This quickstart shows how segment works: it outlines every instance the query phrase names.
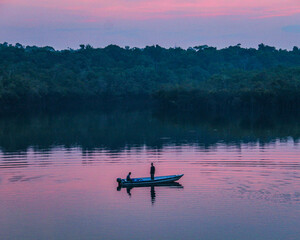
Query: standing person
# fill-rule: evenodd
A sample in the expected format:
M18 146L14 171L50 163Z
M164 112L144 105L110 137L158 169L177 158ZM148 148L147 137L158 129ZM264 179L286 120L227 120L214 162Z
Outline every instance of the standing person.
M155 168L152 162L151 164L150 172L151 178L151 180L154 180Z
M131 172L129 172L126 179L127 182L132 182L131 176Z

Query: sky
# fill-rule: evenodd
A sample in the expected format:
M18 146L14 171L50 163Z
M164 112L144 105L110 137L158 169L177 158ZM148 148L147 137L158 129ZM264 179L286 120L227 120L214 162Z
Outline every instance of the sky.
M89 44L95 47L103 47L113 43L121 46L140 47L158 44L165 47L180 47L184 48L207 44L221 48L233 45L240 44L244 47L256 47L261 43L285 49L290 49L294 46L300 46L300 0L157 0L0 0L0 42L16 43L18 42L24 45L52 46L58 49L72 48L77 49L80 44Z

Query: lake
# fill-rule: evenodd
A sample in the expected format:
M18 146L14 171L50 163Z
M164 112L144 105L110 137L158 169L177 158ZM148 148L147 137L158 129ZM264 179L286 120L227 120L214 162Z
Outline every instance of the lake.
M0 118L0 239L20 239L25 240L40 239L71 240L80 239L202 239L253 239L257 240L290 239L298 239L300 234L300 123L297 117L259 116L247 116L238 118L233 116L199 116L195 117L175 116L147 111L124 111L106 112L89 111L76 113L61 113L9 116ZM130 170L133 177L148 177L151 161L155 164L157 176L161 175L184 174L177 185L117 189L116 177L125 178Z

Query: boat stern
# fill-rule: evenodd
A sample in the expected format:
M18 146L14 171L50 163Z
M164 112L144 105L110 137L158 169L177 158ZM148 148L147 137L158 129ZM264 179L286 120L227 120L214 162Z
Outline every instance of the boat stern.
M121 182L122 184L122 179L121 178L117 178L116 180L120 186Z

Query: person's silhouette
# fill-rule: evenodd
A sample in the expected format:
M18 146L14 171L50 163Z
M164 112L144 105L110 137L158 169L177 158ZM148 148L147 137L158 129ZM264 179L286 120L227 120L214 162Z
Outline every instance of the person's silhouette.
M152 162L151 164L150 172L151 178L151 180L154 180L155 168Z
M127 183L128 182L132 182L132 180L130 176L131 176L131 172L129 172L126 178Z

